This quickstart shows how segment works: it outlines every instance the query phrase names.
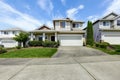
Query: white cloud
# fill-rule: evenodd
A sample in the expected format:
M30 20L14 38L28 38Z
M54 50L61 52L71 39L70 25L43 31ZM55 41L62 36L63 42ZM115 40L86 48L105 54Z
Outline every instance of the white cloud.
M105 10L103 15L105 15L111 12L115 12L120 13L120 0L110 0L109 3L110 1L109 5L106 10Z
M66 0L61 0L62 4L65 5L66 4Z
M53 4L51 0L38 0L38 5L39 5L41 9L49 13L50 15L50 13L53 9L54 8Z
M83 9L84 7L84 5L81 5L77 8L79 9Z
M90 20L94 21L98 19L98 18L102 18L102 17L107 15L112 12L120 13L120 0L108 0L104 1L104 5L105 4L107 3L108 5L106 9L104 10L102 14L98 15L93 15L88 17L87 19Z
M87 19L93 22L97 20L99 17L100 16L94 15L90 16L88 16Z
M46 24L47 26L53 28L53 26L52 19L51 21L47 21Z
M52 13L52 19L59 19L64 18L64 17L58 9L57 11L54 15L54 13Z
M75 19L76 18L76 14L82 9L84 9L84 5L80 5L76 8L72 8L67 10L66 13L67 17Z
M8 24L8 25L16 27L19 27L26 30L32 30L36 28L37 26L43 24L38 20L29 15L22 13L19 11L15 9L9 5L1 1L0 2L0 6L1 4L0 11L0 23Z

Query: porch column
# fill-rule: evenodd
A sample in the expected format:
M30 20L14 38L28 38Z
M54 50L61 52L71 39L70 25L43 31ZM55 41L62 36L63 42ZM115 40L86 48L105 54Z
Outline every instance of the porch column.
M43 33L43 37L42 38L44 42L45 40L45 33Z
M33 41L33 33L31 31L30 40Z
M57 42L57 31L55 34L55 42Z

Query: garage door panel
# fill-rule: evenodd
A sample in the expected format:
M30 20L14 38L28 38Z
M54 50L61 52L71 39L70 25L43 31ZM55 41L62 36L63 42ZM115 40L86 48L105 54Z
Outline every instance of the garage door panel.
M60 42L61 46L82 46L83 44L82 36L77 36L79 35L75 36L77 35L72 36L74 35L70 36L60 36Z
M5 46L4 47L8 48L12 47L16 47L17 46L17 42L13 40L3 40L2 39L1 44Z
M109 43L112 44L120 44L120 35L105 35L104 37L104 41Z

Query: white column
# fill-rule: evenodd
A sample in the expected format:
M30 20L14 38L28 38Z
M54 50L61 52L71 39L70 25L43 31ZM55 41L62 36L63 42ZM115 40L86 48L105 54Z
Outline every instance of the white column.
M33 33L31 33L30 40L33 41Z
M57 33L55 33L55 42L57 42Z
M44 42L45 40L45 33L43 33L43 37L42 38Z

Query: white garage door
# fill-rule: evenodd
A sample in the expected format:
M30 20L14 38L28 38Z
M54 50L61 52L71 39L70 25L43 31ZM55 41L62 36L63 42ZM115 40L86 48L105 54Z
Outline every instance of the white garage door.
M112 44L120 44L120 35L105 35L104 37L104 41L109 43Z
M60 45L63 46L83 46L83 41L82 36L78 35L68 35L64 36L61 36L59 37L60 41Z
M17 46L17 42L13 40L3 40L2 39L1 44L5 46L4 47L8 48L15 47Z

